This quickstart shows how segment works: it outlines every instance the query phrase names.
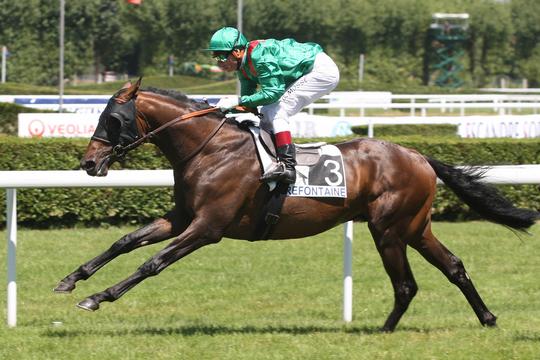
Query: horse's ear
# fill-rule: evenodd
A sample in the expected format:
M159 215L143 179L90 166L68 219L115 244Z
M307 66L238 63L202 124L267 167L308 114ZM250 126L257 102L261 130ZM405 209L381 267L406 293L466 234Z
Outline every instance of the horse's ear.
M140 76L135 85L138 91L138 89L139 89L142 82L142 78L144 77Z
M142 77L140 77L135 84L131 85L128 90L126 94L126 97L129 99L133 98L137 93L140 87L142 81Z
M130 80L121 88L123 89L127 89L127 91L121 93L115 100L119 103L123 103L128 101L135 97L140 87L142 81L142 77L140 77L137 82L133 85Z

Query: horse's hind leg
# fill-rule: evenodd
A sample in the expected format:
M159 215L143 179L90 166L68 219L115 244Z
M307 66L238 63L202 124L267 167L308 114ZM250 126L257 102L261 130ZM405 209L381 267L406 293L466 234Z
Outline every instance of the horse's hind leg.
M73 272L60 281L58 285L53 290L58 293L69 293L76 287L75 283L80 280L86 280L102 267L109 262L118 256L129 252L137 248L159 242L180 234L181 229L178 223L178 217L176 211L172 210L163 217L135 231L124 236L114 243L110 248L100 255L85 263Z
M475 288L461 260L450 252L446 247L444 247L432 233L429 224L422 237L419 241L414 241L409 244L414 248L428 261L437 268L454 284L459 288L466 298L473 309L482 325L487 326L496 326L496 316L491 313L486 306Z
M406 247L393 232L391 228L382 233L378 231L374 225L370 223L368 225L374 239L378 251L381 257L385 269L391 280L394 291L394 306L383 327L382 331L390 332L394 330L397 324L405 312L416 293L418 288L409 265L406 254Z

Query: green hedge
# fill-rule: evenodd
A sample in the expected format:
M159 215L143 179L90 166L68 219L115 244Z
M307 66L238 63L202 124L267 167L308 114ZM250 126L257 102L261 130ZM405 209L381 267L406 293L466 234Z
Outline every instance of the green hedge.
M17 135L17 122L19 113L37 113L52 112L47 110L39 109L35 109L21 106L16 104L0 102L0 134Z
M70 226L81 224L100 225L106 223L112 224L129 222L134 223L147 222L163 214L173 206L171 189L165 188L123 189L84 189L73 188L69 189L18 189L18 219L24 226L43 228L49 227ZM0 137L0 170L79 170L79 162L87 146L88 140L56 139L21 139L13 137ZM171 167L158 148L152 145L145 145L128 155L128 161L114 164L111 169L166 169ZM0 202L5 203L5 192L0 193ZM5 215L3 211L0 216L0 220L5 222Z
M457 125L446 124L434 125L418 125L415 124L411 125L373 125L373 131L376 137L403 136L428 136L432 137L434 136L457 137ZM351 128L353 133L362 136L368 136L368 126L355 126Z
M50 227L71 226L79 224L90 225L112 224L129 222L134 223L145 223L163 214L173 206L172 189L166 188L153 188L131 189L22 189L18 191L18 219L24 226L41 228ZM387 139L408 147L413 148L426 155L453 164L486 165L509 164L540 164L540 144L539 140L491 139L487 140L439 138L416 136L414 137L396 137ZM86 148L87 140L53 139L20 139L8 136L0 137L0 170L69 170L78 169L80 159ZM154 145L145 145L129 154L125 162L113 165L113 169L166 169L170 167L167 161ZM465 205L444 187L440 187L439 192L433 207L435 219L443 219L447 220L476 218L467 209ZM537 186L504 186L500 189L513 201L522 207L540 209L540 192ZM5 191L0 191L0 203L5 204ZM329 142L334 142L351 138L321 139ZM0 221L5 222L5 212L0 210ZM308 140L297 139L303 143Z

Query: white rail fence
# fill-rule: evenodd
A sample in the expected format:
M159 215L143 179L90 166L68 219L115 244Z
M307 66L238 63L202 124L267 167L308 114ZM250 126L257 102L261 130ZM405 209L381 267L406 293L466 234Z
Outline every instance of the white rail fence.
M88 187L96 188L105 187L171 187L174 183L172 170L120 170L116 171L110 171L108 177L91 177L82 171L0 171L0 188L6 188L7 242L7 327L15 327L17 322L17 294L16 271L17 225L17 189L24 188L65 188ZM540 165L515 165L513 166L493 166L486 172L485 182L497 184L540 184ZM343 318L346 323L352 321L352 255L353 227L352 222L347 222L344 229L343 296Z
M535 115L540 107L540 102L505 102L501 103L487 102L450 102L446 101L418 103L381 102L365 103L354 101L337 101L326 103L312 103L305 108L309 114L313 114L315 109L339 109L341 116L346 116L347 109L360 111L360 116L365 116L365 109L402 109L409 110L410 116L416 116L417 111L420 111L420 116L427 117L427 110L434 109L444 112L447 110L459 110L459 115L462 116L466 115L466 109L475 109L492 110L500 115L512 114L512 110L520 111L526 109L531 109Z
M536 94L423 94L393 94L389 92L379 92L373 91L369 92L357 91L337 91L325 96L313 106L308 106L308 111L311 115L314 109L340 109L340 115L344 116L346 108L360 110L360 115L364 115L365 109L408 109L411 116L416 116L416 111L420 110L420 116L427 116L427 110L436 109L442 112L459 110L460 115L465 115L465 109L477 109L492 110L500 115L510 113L514 110L532 109L535 114L540 103L540 95ZM332 103L331 107L325 106ZM530 104L523 106L519 104Z
M491 109L495 112L501 114L511 113L515 110L532 109L535 114L540 105L540 94L534 94L402 94L394 94L382 91L337 91L325 96L318 102L307 108L310 113L315 109L324 109L335 108L340 109L340 114L345 114L345 109L359 109L364 114L365 109L410 109L410 116L415 116L418 109L423 117L429 109L437 109L442 112L458 109L461 115L465 114L465 109ZM67 110L79 113L100 113L105 107L110 95L65 95L63 99ZM24 106L41 109L58 110L58 95L0 95L0 102L12 102ZM216 103L222 96L228 96L232 94L210 95L190 95L190 97L199 101L206 99L211 103Z

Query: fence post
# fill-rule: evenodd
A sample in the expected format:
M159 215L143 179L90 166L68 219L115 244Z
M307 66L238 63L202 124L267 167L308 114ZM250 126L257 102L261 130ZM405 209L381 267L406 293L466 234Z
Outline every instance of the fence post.
M5 83L6 81L6 72L7 74L6 67L7 55L8 53L7 48L6 46L2 46L1 49L1 59L2 57L1 64L1 83Z
M343 303L343 320L346 322L352 322L352 285L353 287L352 278L352 252L353 230L353 221L349 221L344 224L344 263L343 267L344 271L343 280L343 290L344 294Z
M374 125L372 120L371 117L370 117L368 121L368 134L367 132L368 138L373 138L374 136Z
M8 266L7 273L7 323L8 327L15 327L17 320L17 295L16 272L16 256L17 234L17 226L16 189L12 188L8 188L6 191L7 209L6 217L7 225L7 240L8 244L7 255L7 262Z

